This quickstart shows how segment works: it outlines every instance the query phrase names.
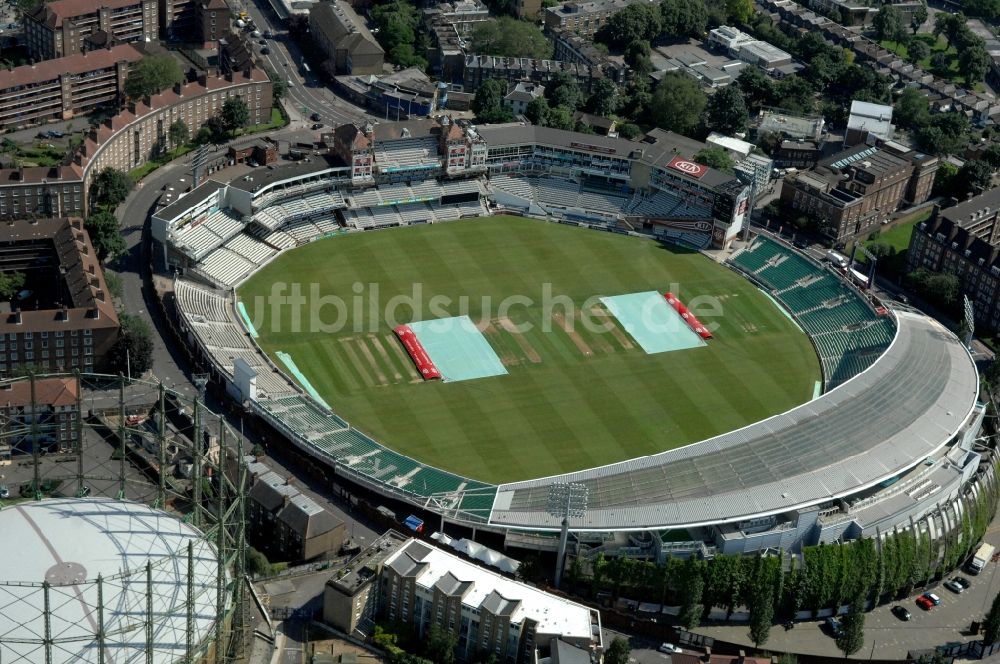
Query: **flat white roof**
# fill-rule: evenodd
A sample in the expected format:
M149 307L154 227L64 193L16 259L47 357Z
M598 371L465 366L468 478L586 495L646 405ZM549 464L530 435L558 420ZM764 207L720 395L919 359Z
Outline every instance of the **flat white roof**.
M68 499L60 498L13 505L0 510L0 532L8 546L0 573L0 636L0 656L4 661L45 662L45 626L43 582L48 581L52 664L85 664L98 661L97 577L103 577L104 628L105 634L104 661L117 663L145 661L146 563L152 563L153 631L153 663L166 664L182 660L186 648L187 542L194 542L194 642L196 646L212 633L215 621L217 556L212 546L192 527L169 514L140 504L108 499Z
M510 579L442 550L411 538L407 543L385 561L386 566L400 556L408 554L427 565L415 580L420 587L430 590L441 578L450 573L460 581L473 583L472 587L463 600L465 604L477 609L493 591L510 601L521 601L518 607L511 615L511 623L521 623L525 618L537 621L537 634L590 639L592 634L590 609L584 606Z

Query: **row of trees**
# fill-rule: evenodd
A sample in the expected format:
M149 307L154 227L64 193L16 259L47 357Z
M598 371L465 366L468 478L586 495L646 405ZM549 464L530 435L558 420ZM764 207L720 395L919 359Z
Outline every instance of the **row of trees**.
M640 600L680 605L679 621L687 630L696 626L715 606L730 615L740 607L749 607L751 636L757 645L765 644L776 619L790 619L803 610L814 612L851 605L850 614L862 614L867 603L882 603L907 594L952 570L965 560L984 534L995 509L995 494L992 488L967 501L958 529L943 538L932 542L926 533L917 535L911 530L886 535L879 543L869 538L804 548L801 563L794 557L786 570L779 556L757 557L718 555L710 560L668 558L664 565L624 558L605 559L601 554L593 561L590 577L584 577L582 563L574 560L567 577L580 588L593 594L606 589L616 597L623 591ZM863 617L850 620L863 626ZM843 627L846 633L849 623L845 616ZM853 637L844 644L854 646Z

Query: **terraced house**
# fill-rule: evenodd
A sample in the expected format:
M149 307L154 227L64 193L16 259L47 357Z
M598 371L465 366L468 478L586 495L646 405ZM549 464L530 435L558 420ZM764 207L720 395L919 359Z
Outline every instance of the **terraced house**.
M81 53L88 49L88 40L100 37L102 41L123 43L136 42L150 42L158 39L159 25L157 0L101 0L94 2L87 0L57 0L42 4L24 16L25 40L29 56L37 61L63 57Z

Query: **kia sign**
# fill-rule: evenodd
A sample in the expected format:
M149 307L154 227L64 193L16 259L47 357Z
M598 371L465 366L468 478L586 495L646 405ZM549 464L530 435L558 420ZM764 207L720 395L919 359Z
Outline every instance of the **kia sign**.
M676 156L669 162L668 167L685 174L696 178L700 178L708 171L707 167L689 160Z

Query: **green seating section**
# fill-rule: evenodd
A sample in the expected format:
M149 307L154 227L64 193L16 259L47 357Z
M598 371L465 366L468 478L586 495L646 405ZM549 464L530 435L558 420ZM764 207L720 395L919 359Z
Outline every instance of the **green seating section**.
M763 285L787 308L813 340L822 364L827 390L866 370L891 343L895 333L895 324L888 317L879 317L855 291L832 274L798 253L766 238L758 237L751 247L730 259L730 263Z
M413 497L424 498L433 496L452 509L462 510L468 519L485 521L489 516L496 493L496 486L470 480L432 467L425 466L413 459L393 451L353 428L341 418L324 410L302 394L274 399L262 399L256 403L292 434L300 445L312 447L322 455L336 462L338 467L395 488Z

